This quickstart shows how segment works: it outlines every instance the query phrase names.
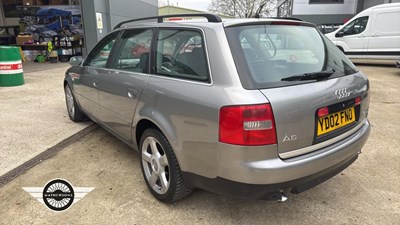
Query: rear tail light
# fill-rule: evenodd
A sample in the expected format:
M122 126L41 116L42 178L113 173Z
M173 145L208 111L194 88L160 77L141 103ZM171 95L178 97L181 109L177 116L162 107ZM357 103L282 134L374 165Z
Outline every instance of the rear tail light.
M261 105L235 106L225 106L220 109L219 132L219 141L225 143L230 144L250 146L276 144L276 132L273 114L270 104L263 104Z
M355 106L362 104L361 103L361 97L356 97L355 100Z

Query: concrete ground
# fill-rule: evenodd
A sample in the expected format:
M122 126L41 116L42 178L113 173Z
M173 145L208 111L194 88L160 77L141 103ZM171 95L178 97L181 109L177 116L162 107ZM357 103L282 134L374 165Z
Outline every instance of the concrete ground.
M23 63L25 84L21 86L9 87L0 87L0 176L6 173L42 152L81 130L91 124L90 122L82 123L74 123L69 120L65 104L63 85L64 74L69 65L66 63L57 63L53 64L49 63Z
M283 203L264 201L242 200L228 198L200 190L195 191L191 196L172 205L163 204L154 199L148 191L141 174L137 153L100 128L61 151L56 156L41 163L24 174L0 188L0 224L177 224L364 224L400 224L400 164L398 160L400 156L400 145L398 116L400 112L400 87L400 69L385 67L359 66L361 70L367 74L371 82L371 103L369 117L373 127L370 137L358 160L346 170L324 183L299 195L289 195L289 200ZM76 187L96 187L93 191L65 212L53 213L23 190L22 187L43 187L50 179L63 178L69 181Z
M65 68L64 73L66 69L67 68L69 67L69 63L65 62L52 63L48 62L43 63L29 62L25 62L24 64L23 62L23 67L24 73L29 73L33 72L46 70L58 68ZM62 74L64 74L63 72Z

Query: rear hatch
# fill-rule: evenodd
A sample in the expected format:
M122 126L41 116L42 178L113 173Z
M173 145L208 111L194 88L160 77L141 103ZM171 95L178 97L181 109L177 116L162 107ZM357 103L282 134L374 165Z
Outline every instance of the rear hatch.
M317 150L323 145L329 144L351 134L364 121L368 108L368 81L365 75L358 71L345 55L322 34L310 24L297 21L265 21L246 25L237 24L226 27L227 36L243 87L247 89L259 89L271 104L275 119L278 153L281 158L289 158Z

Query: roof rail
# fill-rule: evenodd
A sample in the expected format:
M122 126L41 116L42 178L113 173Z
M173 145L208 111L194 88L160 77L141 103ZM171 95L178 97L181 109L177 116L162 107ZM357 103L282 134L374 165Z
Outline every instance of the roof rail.
M266 18L273 19L281 19L290 20L299 21L303 21L303 20L298 18L292 17L268 17Z
M208 21L209 22L217 23L222 22L222 19L218 16L214 14L202 13L195 13L191 14L174 14L158 16L148 17L141 18L128 20L119 23L113 28L115 29L120 28L122 25L127 23L141 21L146 20L157 19L158 23L162 23L165 18L185 17L205 17Z

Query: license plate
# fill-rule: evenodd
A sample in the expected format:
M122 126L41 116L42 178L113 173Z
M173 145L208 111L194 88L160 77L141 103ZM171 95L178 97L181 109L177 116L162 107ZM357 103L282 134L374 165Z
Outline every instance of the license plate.
M318 127L317 136L319 136L327 133L349 124L350 124L355 121L355 112L354 107L348 109L334 113L328 115L324 117L318 118Z

